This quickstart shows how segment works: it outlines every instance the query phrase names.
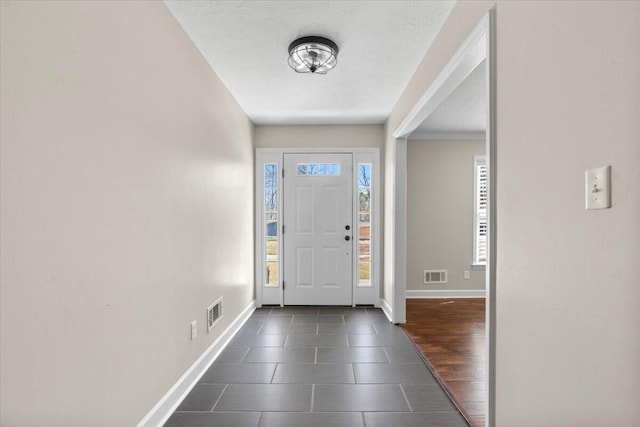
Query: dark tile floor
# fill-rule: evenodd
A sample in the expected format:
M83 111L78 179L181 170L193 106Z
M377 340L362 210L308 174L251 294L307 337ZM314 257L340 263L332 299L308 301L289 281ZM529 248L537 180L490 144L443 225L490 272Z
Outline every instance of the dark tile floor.
M169 427L223 426L228 427L336 427L379 426L409 427L413 426L466 427L466 423L436 381L400 328L388 322L381 310L369 308L315 307L258 308L178 408L165 425Z

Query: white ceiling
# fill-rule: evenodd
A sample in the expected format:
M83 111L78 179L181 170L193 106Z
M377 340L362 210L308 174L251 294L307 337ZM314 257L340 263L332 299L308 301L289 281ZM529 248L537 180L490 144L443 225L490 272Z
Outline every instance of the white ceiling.
M437 1L240 1L164 0L171 11L253 122L257 124L358 124L383 123L453 7L455 0ZM321 35L333 40L339 45L338 65L326 75L296 74L287 64L288 46L294 39L306 35Z
M463 138L467 137L472 138L480 136L486 131L486 109L487 101L485 61L482 61L437 108L411 135L411 139L430 139L437 138L447 135L451 137Z

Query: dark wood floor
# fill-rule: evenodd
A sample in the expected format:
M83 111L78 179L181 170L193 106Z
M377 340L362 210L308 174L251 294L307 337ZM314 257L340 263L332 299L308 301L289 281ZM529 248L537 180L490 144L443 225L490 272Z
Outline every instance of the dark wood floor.
M470 424L475 427L483 427L485 422L485 410L487 398L486 382L485 299L407 299L407 323L401 326L411 339L438 380L443 386Z

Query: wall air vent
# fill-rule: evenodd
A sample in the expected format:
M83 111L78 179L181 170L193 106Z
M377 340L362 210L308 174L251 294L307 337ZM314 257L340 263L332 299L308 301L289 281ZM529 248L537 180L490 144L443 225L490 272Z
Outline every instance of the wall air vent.
M211 330L216 322L222 318L222 297L215 302L207 308L207 333Z
M436 284L447 283L447 270L424 270L424 284Z

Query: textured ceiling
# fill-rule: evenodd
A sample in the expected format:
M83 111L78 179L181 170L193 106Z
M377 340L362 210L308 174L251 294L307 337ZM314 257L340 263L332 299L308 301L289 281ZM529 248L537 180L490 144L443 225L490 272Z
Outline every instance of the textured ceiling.
M204 1L164 0L168 7L242 107L255 124L356 124L383 123L453 7L454 1ZM338 66L326 75L297 74L287 66L287 49L290 42L304 35L320 35L333 39L339 45Z
M487 85L485 61L482 61L438 107L412 134L411 138L437 137L446 134L455 134L461 137L475 137L485 132L486 126Z

